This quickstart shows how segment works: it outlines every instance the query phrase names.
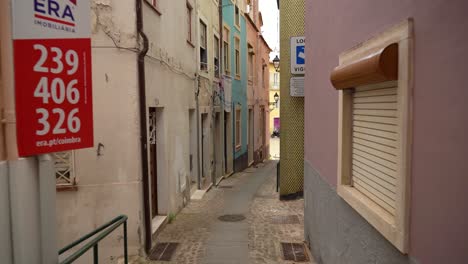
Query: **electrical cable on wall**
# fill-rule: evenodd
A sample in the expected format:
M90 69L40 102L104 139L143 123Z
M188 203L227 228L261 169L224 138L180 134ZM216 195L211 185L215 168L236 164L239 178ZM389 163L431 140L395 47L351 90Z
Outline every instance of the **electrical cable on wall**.
M178 70L174 67L165 61L161 59L149 55L147 53L145 57L158 61L162 64L164 64L168 69L177 74L182 75L183 75L190 80L195 80L196 78L191 76L191 75L186 73L186 72ZM114 44L114 46L92 46L92 48L103 48L116 49L120 49L130 51L135 53L139 53L139 49L135 47L125 47L119 46L112 36L107 32L103 31L112 41Z

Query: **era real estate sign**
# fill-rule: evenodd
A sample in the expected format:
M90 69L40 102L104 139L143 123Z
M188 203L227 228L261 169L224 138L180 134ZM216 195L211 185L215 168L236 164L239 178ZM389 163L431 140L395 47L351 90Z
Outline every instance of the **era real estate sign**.
M290 55L291 59L290 63L291 67L291 74L304 74L305 72L305 37L291 37L291 46Z
M89 0L12 0L13 37L17 135L18 152L20 156L26 156L89 147L93 146L92 80L91 75L91 54L90 9Z

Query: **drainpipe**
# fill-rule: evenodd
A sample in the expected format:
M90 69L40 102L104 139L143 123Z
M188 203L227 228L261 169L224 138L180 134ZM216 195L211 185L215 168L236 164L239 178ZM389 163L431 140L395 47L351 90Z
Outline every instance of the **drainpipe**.
M151 231L151 216L149 200L150 199L149 188L148 160L147 139L147 127L146 104L145 66L145 57L148 51L148 39L143 30L142 0L136 0L136 23L137 35L141 37L143 46L138 55L137 63L138 73L138 81L140 112L140 130L142 171L143 193L144 216L145 234L145 249L148 254L151 249L152 244Z

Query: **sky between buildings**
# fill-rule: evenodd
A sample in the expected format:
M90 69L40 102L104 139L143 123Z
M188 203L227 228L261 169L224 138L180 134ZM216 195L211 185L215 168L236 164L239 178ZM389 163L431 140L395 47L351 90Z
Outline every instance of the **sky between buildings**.
M270 62L279 52L279 13L277 5L277 0L259 0L259 9L262 14L263 22L264 25L261 29L263 35L268 44L273 51L270 54Z

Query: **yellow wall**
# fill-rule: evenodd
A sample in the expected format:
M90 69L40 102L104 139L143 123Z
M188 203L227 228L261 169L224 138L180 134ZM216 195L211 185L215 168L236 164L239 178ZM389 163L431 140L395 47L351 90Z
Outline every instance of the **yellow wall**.
M274 94L277 93L280 97L280 99L278 103L278 108L274 108L274 106L270 106L270 114L269 127L270 135L271 135L274 129L274 118L280 116L280 106L281 96L279 88L279 79L280 81L279 74L275 70L272 63L270 63L269 66L270 79L269 84L269 102L275 102L274 99ZM274 82L274 74L278 74L278 83L277 86Z

